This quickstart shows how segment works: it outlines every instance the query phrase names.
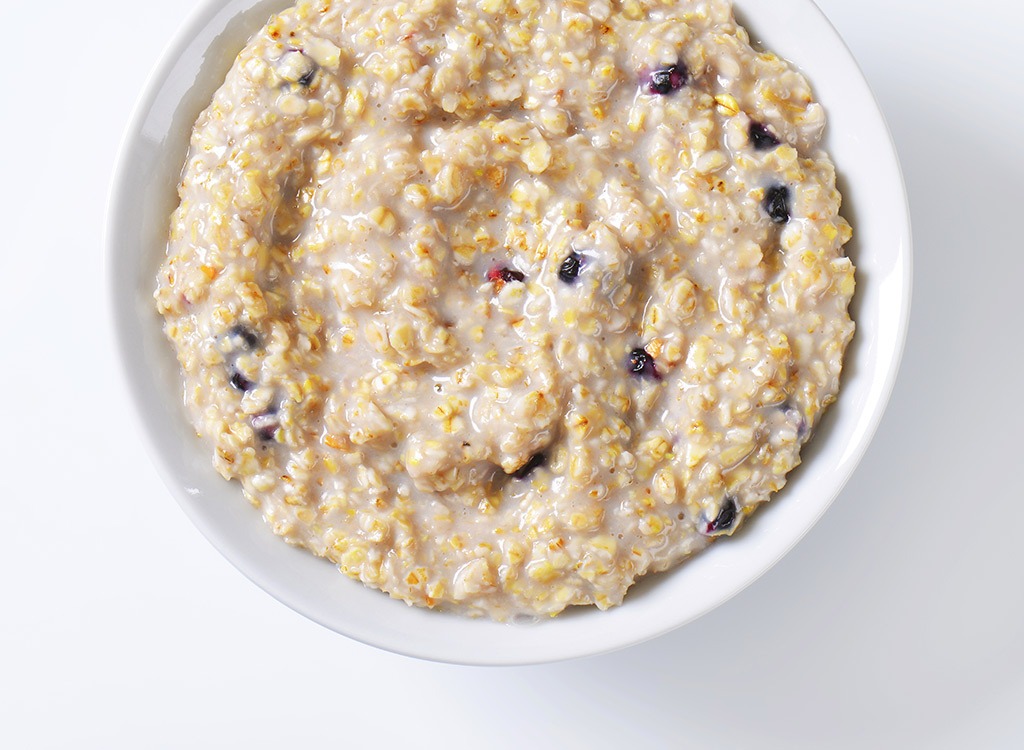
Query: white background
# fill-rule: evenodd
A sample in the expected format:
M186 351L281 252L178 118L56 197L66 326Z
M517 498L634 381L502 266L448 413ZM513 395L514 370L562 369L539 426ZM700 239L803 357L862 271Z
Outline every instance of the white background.
M542 667L474 668L438 665L383 653L333 634L284 608L244 579L193 528L157 478L122 398L104 306L102 231L112 167L122 130L150 69L196 0L21 3L5 7L5 48L0 65L0 215L5 230L0 275L0 488L0 746L7 748L545 747L728 748L1024 748L1024 491L1021 484L1024 407L1019 393L1024 363L1024 74L1019 51L1024 8L1000 1L817 0L856 55L889 120L907 180L915 239L915 297L904 363L888 412L860 468L822 522L774 570L720 609L666 637L610 655Z

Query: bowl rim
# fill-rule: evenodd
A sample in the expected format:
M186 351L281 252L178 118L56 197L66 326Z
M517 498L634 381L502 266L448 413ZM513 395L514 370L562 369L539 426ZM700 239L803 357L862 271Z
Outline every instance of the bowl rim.
M837 471L798 531L773 546L770 554L740 577L723 595L710 597L686 616L650 620L645 629L624 631L617 623L583 628L584 637L574 634L573 616L559 616L570 623L567 635L560 633L553 643L533 634L552 626L549 622L533 627L497 624L444 613L426 612L431 618L448 618L453 631L479 627L488 634L469 648L466 643L417 642L401 630L339 624L320 604L305 597L264 564L239 550L235 530L221 528L195 501L196 491L184 482L160 443L160 428L151 414L149 382L140 368L130 323L135 312L120 257L123 253L123 215L140 198L131 191L132 151L138 146L145 122L188 45L230 6L239 5L239 12L257 7L284 8L289 0L202 0L191 12L165 47L145 83L121 138L109 190L104 247L107 318L113 328L123 392L128 393L136 434L142 434L149 457L166 487L201 534L243 575L280 602L325 627L360 642L392 652L438 662L487 666L538 664L609 652L655 638L701 617L745 589L784 557L812 528L844 488L872 442L892 394L902 360L911 309L913 266L909 205L897 151L883 113L855 58L831 23L812 0L789 0L790 4L817 16L816 22L828 29L853 73L854 84L865 91L883 134L884 160L893 170L893 186L901 207L892 214L898 225L897 249L900 285L891 295L900 302L893 323L891 348L883 377L874 390L870 413ZM614 613L632 605L628 597L625 605L603 613L590 612L590 619L615 617ZM736 0L735 4L745 15L749 7L769 0ZM721 553L717 544L698 555L698 559ZM346 584L365 588L333 570L333 574ZM267 529L267 535L274 544L286 546ZM243 499L236 486L217 478ZM424 622L420 615L412 615L409 622ZM509 637L508 633L528 633L527 637ZM298 554L323 563L305 551ZM373 590L372 596L384 598L383 593ZM781 493L794 494L788 486ZM494 648L483 642L493 640Z

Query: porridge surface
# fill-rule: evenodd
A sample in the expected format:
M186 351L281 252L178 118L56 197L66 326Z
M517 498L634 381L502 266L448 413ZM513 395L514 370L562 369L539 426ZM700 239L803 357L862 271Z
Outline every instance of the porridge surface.
M843 352L855 329L847 313L855 272L842 247L849 238L830 161L818 146L826 119L803 77L777 55L753 50L726 0L411 0L400 2L343 1L301 4L276 16L250 41L195 127L155 299L184 371L185 401L197 431L212 444L215 469L240 485L278 535L336 563L344 573L411 603L495 617L554 614L573 604L617 605L637 576L670 567L727 533L783 486L805 440L838 389Z

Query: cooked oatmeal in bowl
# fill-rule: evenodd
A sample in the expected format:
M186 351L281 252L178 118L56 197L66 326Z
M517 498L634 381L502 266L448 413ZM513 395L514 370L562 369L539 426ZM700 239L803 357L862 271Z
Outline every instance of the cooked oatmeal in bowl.
M518 0L376 2L303 2L276 15L249 41L194 127L155 298L184 374L185 405L221 476L236 480L276 534L336 564L342 572L408 603L497 619L556 614L571 605L617 606L639 576L673 567L735 529L782 486L825 409L837 396L845 350L855 330L847 309L854 291L854 266L843 250L852 230L841 214L833 164L821 146L826 116L803 75L779 56L752 46L727 0Z
M143 438L157 471L189 520L231 564L267 593L306 617L354 640L410 656L464 664L521 664L546 662L606 652L656 637L705 615L743 590L790 551L824 514L859 465L879 423L895 380L909 317L911 253L907 207L898 160L881 113L856 63L826 19L810 0L736 0L735 9L757 49L769 49L808 73L814 98L829 118L817 147L839 164L843 214L856 227L853 239L842 248L856 263L857 288L849 309L857 331L845 351L839 400L801 428L796 414L789 414L799 442L813 426L814 437L800 449L805 460L772 503L752 515L738 506L730 530L743 523L742 531L708 546L663 573L638 575L621 605L602 610L595 606L567 607L559 616L506 614L508 620L439 614L437 608L466 612L464 603L437 602L434 609L411 605L338 574L338 564L299 545L284 543L268 529L261 510L241 500L240 481L225 481L211 462L218 438L196 435L204 420L188 419L198 403L189 390L182 404L183 368L163 329L168 322L154 307L154 287L166 285L157 271L174 256L168 254L169 219L183 201L177 191L195 123L223 84L241 49L289 0L203 0L182 26L152 72L126 129L114 173L106 230L106 276L112 326L124 377L123 391L139 421L137 430L125 439ZM535 305L535 290L551 290L547 310L562 310L567 291L587 300L595 276L615 282L591 247L575 247L536 266L511 245L506 254L491 256L472 267L480 293L494 300L521 289ZM268 304L268 317L257 322L234 309L201 332L216 339L206 371L222 373L219 388L250 405L256 389L271 385L264 362L275 345L273 316L288 326L275 297L285 285L279 275L275 288L259 286ZM674 60L637 63L637 70L623 70L619 85L645 105L680 106L677 97L699 95L699 68L683 49ZM612 388L671 388L675 371L642 329L634 328L608 360L607 381ZM489 458L491 479L522 494L534 491L534 482L555 482L569 437L561 431L526 463L509 472ZM795 144L772 117L744 104L743 115L760 124L743 134L743 120L726 156L743 153L778 159L778 147ZM780 240L802 225L799 184L770 181L746 203L749 210L790 214L790 222L771 223ZM241 412L220 424L269 436L240 448L272 453L288 473L289 430L257 412ZM632 507L658 511L679 532L678 516L716 520L720 508L687 509L695 494L677 479L678 497L670 513L650 482L651 500ZM754 595L721 612L720 617L755 619L762 599ZM696 267L682 273L694 284L694 298L703 293L718 304L723 290L707 286ZM209 263L224 251L207 244L202 258L216 279L238 263ZM401 194L385 202L396 218L396 233L408 231ZM649 276L628 274L637 296L656 288ZM646 425L672 403L661 394L645 414ZM614 402L608 390L592 389L589 409ZM601 524L622 520L621 506L606 503ZM767 188L780 184L790 191L785 201L768 199ZM807 547L798 564L828 564ZM777 403L782 414L807 401L791 397ZM785 570L778 572L775 596L789 591ZM270 403L287 416L284 393L275 391ZM471 519L478 512L467 506L453 510L452 518ZM697 335L681 331L688 357ZM526 179L522 165L507 167L506 175ZM228 381L246 387L231 368L257 388L241 391ZM690 639L685 634L666 645L673 651ZM495 312L474 324L495 325ZM373 368L381 357L375 353L362 364ZM552 335L562 336L570 326L560 322ZM679 61L687 65L685 85L680 78ZM218 408L211 399L205 409L216 416ZM254 369L245 357L255 357L261 365ZM692 326L703 311L694 306ZM260 627L248 618L239 627ZM548 180L542 171L529 179ZM653 560L659 549L646 547ZM188 302L202 311L205 302ZM559 378L577 377L568 369ZM338 65L345 66L341 44Z

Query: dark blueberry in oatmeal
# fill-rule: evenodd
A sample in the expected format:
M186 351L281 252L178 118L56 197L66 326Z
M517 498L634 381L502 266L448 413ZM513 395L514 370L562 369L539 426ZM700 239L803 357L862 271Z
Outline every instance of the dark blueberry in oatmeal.
M536 468L543 466L546 462L546 454L539 452L532 455L527 462L509 475L515 479L523 479L530 475Z
M228 335L233 345L238 348L242 348L250 352L259 346L259 338L255 332L247 326L240 324L236 324L229 329Z
M518 282L524 282L525 276L522 272L503 266L496 266L489 270L487 276L488 280L493 282L500 281L505 283Z
M708 522L703 530L704 535L717 535L731 530L737 517L738 509L734 497L726 496L723 501L717 516L712 521Z
M279 427L279 421L275 410L271 410L258 415L253 416L251 421L252 427L257 437L262 441L270 441L275 440L277 431Z
M628 366L630 372L636 375L650 377L657 379L660 378L654 359L644 348L636 348L630 352Z
M582 263L582 256L573 250L563 261L560 266L558 272L558 277L563 283L571 284L575 282L580 272Z
M762 206L771 219L773 223L780 224L787 223L790 218L789 200L790 194L789 188L783 185L775 185L766 190Z
M651 71L645 78L643 82L649 94L666 95L683 87L689 81L689 73L685 65L681 61L672 65L668 65L659 69Z
M290 48L278 60L276 65L278 77L284 81L286 86L290 84L297 84L305 88L310 87L315 81L319 66L310 56L304 53L302 49Z
M255 388L255 383L247 378L235 368L231 368L229 379L229 384L234 388L242 392L247 392Z
M752 120L749 129L749 139L755 150L763 151L772 149L780 144L780 140L770 132L766 126L758 122Z
M318 67L313 65L301 76L299 78L297 82L304 87L310 87L315 79Z

